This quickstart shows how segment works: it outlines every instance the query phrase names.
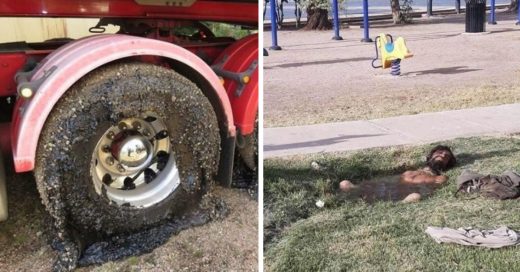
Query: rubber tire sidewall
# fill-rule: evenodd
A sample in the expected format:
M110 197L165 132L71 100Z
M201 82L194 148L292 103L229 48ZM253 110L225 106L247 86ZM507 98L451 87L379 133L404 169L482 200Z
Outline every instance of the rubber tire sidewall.
M98 69L85 77L68 90L56 105L50 115L40 136L35 173L36 180L44 203L53 217L65 217L66 223L81 231L99 233L106 235L134 232L159 223L172 216L181 215L196 205L218 167L219 147L220 141L216 116L208 100L194 83L169 69L148 64L131 63L109 65ZM180 174L181 184L175 191L162 201L152 206L140 209L121 206L109 202L107 198L95 192L90 172L93 150L104 131L124 118L140 116L143 112L153 112L163 120L168 128L177 166Z

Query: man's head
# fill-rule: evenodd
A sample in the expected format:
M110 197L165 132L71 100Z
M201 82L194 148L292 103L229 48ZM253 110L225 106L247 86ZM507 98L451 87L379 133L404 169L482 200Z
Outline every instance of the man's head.
M427 166L429 166L434 172L439 173L448 169L452 168L456 163L456 159L449 147L441 145L438 145L431 150L426 159Z

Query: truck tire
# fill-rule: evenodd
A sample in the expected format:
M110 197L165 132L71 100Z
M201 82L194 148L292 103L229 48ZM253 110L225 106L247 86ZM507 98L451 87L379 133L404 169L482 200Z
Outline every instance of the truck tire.
M72 86L56 105L47 120L39 140L35 173L38 188L44 204L55 220L79 232L104 236L122 233L131 233L156 225L173 216L179 216L196 207L198 202L211 183L218 167L220 139L216 115L209 101L195 84L172 70L154 65L138 63L121 63L107 65L92 72Z

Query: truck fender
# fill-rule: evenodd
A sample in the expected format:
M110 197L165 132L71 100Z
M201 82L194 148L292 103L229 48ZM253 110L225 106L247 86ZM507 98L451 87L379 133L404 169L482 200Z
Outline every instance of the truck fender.
M258 81L259 77L258 68L259 53L258 46L258 34L253 34L237 41L223 51L211 66L215 72L225 80L224 85L233 109L233 118L236 126L241 135L248 135L254 132L256 117L258 109Z
M106 34L86 37L67 44L46 57L33 71L25 83L38 82L37 86L32 97L27 99L21 98L17 101L16 109L13 118L11 134L13 157L16 172L24 172L33 170L35 166L35 157L40 133L50 112L61 97L72 85L88 73L103 65L117 60L134 56L156 56L171 60L197 74L197 78L202 78L204 86L209 87L217 98L222 117L221 134L234 139L236 135L236 130L234 125L232 109L225 90L219 78L211 68L197 56L181 47L169 43L151 39L117 34Z

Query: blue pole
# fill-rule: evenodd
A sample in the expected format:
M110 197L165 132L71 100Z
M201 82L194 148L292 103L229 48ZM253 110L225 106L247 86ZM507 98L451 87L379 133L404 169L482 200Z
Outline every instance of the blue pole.
M369 29L368 10L368 0L363 0L363 22L364 34L364 38L360 41L363 42L372 42L372 39L370 39L369 34Z
M343 39L339 34L339 21L338 8L338 4L337 0L333 0L332 3L333 9L333 13L334 31L334 36L331 38L334 40L343 40Z
M455 7L457 15L458 14L460 14L460 0L456 0Z
M496 24L495 15L495 0L491 0L490 15L490 19L489 24Z
M432 2L434 1L432 0L427 0L427 16L429 17L433 15L432 12L433 6Z
M272 39L272 46L269 48L272 50L280 50L282 49L279 45L278 47L277 36L277 24L276 5L277 0L270 0L270 12Z
M520 25L520 2L518 2L517 7L518 12L516 25Z

